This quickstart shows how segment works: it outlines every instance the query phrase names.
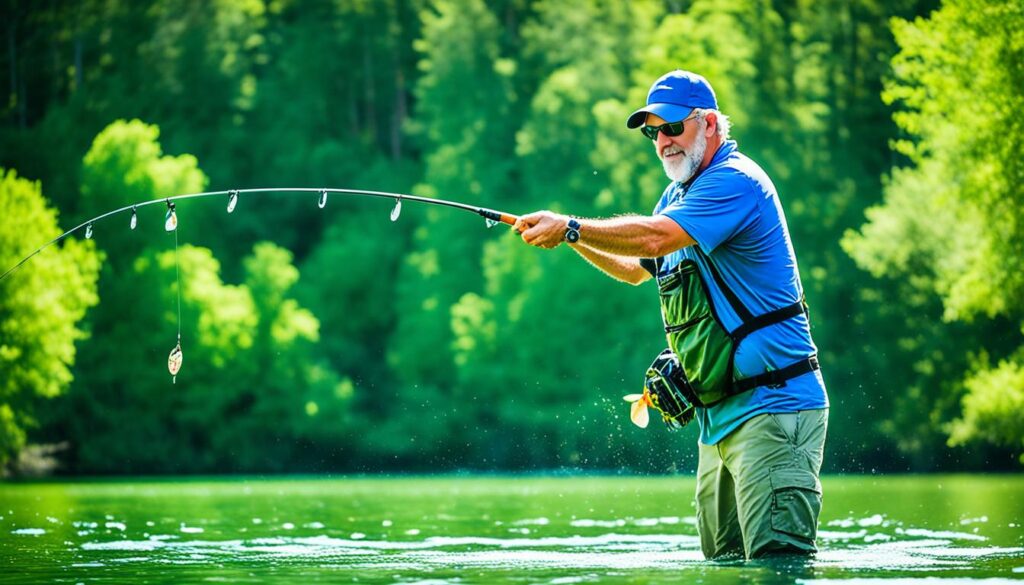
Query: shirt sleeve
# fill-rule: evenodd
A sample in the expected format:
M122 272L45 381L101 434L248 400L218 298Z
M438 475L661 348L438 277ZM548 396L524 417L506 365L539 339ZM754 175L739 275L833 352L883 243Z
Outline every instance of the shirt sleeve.
M750 179L735 171L728 170L708 176L699 177L683 197L666 206L657 212L676 221L697 243L705 253L709 254L720 245L735 237L745 229L754 219L757 202L754 188Z

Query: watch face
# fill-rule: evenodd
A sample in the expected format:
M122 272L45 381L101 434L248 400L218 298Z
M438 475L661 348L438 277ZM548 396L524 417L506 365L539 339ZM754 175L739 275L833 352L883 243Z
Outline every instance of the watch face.
M568 229L565 235L565 240L571 243L576 243L579 239L580 235L578 231L573 229Z

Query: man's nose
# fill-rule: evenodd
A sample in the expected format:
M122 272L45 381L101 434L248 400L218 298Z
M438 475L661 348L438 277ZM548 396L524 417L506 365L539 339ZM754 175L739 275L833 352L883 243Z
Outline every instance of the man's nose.
M672 143L671 137L666 136L664 132L659 132L657 136L656 141L657 150L659 154L663 151L663 149Z

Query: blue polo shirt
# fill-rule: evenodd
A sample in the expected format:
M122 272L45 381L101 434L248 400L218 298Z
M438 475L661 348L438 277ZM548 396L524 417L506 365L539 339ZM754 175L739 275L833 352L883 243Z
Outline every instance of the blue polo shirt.
M674 182L666 188L653 212L675 220L715 263L725 282L754 316L793 304L801 298L802 290L797 264L784 213L775 187L761 167L739 152L734 141L726 141L716 152L709 166L688 184ZM715 445L747 420L759 414L791 412L828 407L828 399L820 369L789 379L782 388L759 387L731 397L712 407L697 409L701 443ZM737 348L734 363L736 379L757 375L771 369L779 369L817 353L805 315L801 315L750 333ZM731 332L742 323L712 277L705 258L690 246L664 256L661 274L669 272L685 258L696 262L724 327Z

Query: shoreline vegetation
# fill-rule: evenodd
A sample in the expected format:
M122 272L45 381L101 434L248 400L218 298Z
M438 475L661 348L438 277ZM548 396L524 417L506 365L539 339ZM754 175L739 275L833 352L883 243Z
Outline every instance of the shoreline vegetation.
M69 227L130 202L204 191L287 185L370 189L452 199L513 213L545 208L585 217L648 212L667 182L649 142L623 124L656 77L678 67L703 73L713 85L741 148L775 179L796 250L831 406L824 472L1020 471L1024 444L1024 139L1024 4L991 0L925 0L782 3L763 0L668 2L413 0L304 2L83 0L5 6L0 56L7 94L0 116L0 271ZM487 230L478 218L412 204L393 222L390 203L332 197L323 208L310 198L239 197L231 214L226 200L181 201L175 235L165 233L159 205L139 209L137 230L115 217L40 254L0 283L0 469L65 476L289 473L607 470L641 474L685 473L696 467L695 430L633 429L621 396L639 391L646 367L665 344L652 289L611 283L567 250L538 255L506 229ZM180 327L184 361L173 385L165 364Z
M300 482L416 480L456 481L461 480L499 481L507 479L540 480L600 480L604 479L645 480L694 479L694 473L623 472L612 470L554 470L547 469L516 472L463 470L425 473L401 472L247 474L145 475L56 475L39 477L11 476L0 479L0 485L27 485L122 484L275 483ZM1023 476L1018 470L985 472L963 472L845 473L837 472L821 474L822 480L875 480L879 481L915 479L935 480L937 486L944 481L969 478L1004 479L1017 482Z

